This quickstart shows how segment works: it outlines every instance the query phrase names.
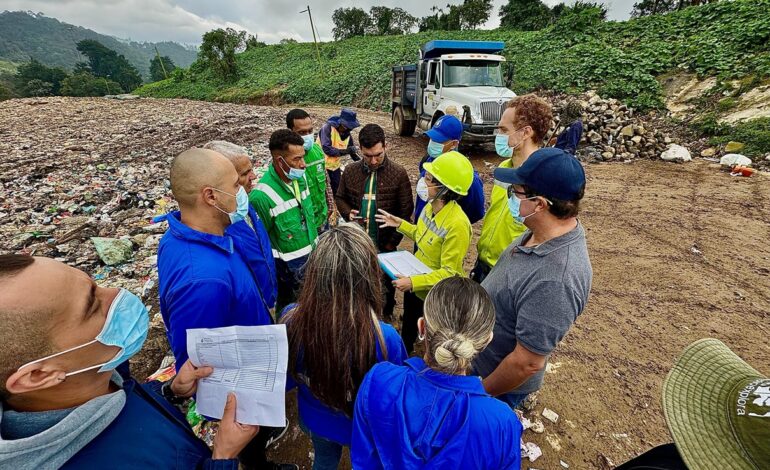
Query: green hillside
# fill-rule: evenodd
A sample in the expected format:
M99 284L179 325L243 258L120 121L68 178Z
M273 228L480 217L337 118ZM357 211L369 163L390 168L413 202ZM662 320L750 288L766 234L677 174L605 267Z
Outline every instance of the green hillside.
M0 60L21 63L26 62L33 58L49 66L58 66L71 70L77 62L83 61L84 57L76 50L76 43L84 39L94 39L125 57L140 73L145 79L149 78L149 62L155 54L156 45L161 55L168 56L179 66L187 68L196 58L197 52L175 42L143 43L122 41L114 37L100 34L92 30L69 24L42 15L19 11L13 12L5 11L0 14Z
M251 49L237 56L240 79L233 83L222 83L209 71L195 66L167 80L142 86L137 92L145 96L178 97L206 100L257 102L278 98L288 102L318 102L359 106L374 109L389 109L390 69L393 65L415 62L419 45L433 39L503 40L506 44L505 55L516 67L513 91L520 92L541 88L571 92L595 88L604 96L622 99L634 106L644 108L661 106L662 91L656 77L677 67L703 75L718 75L725 78L753 75L759 78L770 77L770 0L735 0L708 4L665 15L650 16L625 22L598 22L586 17L569 17L543 30L530 32L504 30L478 31L429 32L403 36L361 37L321 44L322 68L318 67L313 43L283 44Z

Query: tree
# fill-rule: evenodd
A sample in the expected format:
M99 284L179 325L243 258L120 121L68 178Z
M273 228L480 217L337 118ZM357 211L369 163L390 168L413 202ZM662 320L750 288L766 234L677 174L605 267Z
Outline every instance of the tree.
M118 83L103 77L98 77L86 72L80 72L72 75L65 79L61 88L61 94L64 96L76 96L80 97L91 96L103 96L109 94L114 94L121 89L121 85Z
M14 78L15 83L15 87L27 96L59 95L60 91L61 83L68 75L66 71L58 67L48 67L33 58L31 61L18 67L17 72ZM40 83L48 83L50 87L41 87ZM29 82L33 80L39 80L30 87ZM47 89L47 92L43 92Z
M0 83L0 101L8 100L8 99L12 98L12 94L10 89L9 89L2 83Z
M691 6L695 6L707 3L713 3L720 0L641 0L634 4L631 14L633 18L656 14L663 14L682 9Z
M332 19L334 24L333 33L335 40L345 39L357 36L361 36L365 35L370 26L372 19L363 9L355 7L349 8L339 8L333 11Z
M490 16L493 7L492 0L465 0L460 9L460 13L462 28L465 29L473 30L487 22Z
M419 31L446 31L461 30L462 26L461 15L461 5L452 5L448 4L446 13L442 8L434 6L430 9L433 14L422 18L419 24Z
M171 58L167 56L160 57L156 55L150 62L150 74L152 82L163 80L171 76L171 74L176 67Z
M107 78L120 84L121 91L129 92L141 85L142 81L141 77L135 67L128 62L125 57L106 47L97 41L93 40L83 40L77 43L77 50L88 58L88 63L80 62L75 69L75 73L79 73L88 72L95 76Z
M231 28L223 29L219 28L205 33L199 51L198 61L204 66L210 69L221 78L228 81L232 81L236 79L238 75L235 54L244 51L247 45L247 41L256 42L256 37L249 37L245 31L237 31Z
M377 35L402 35L411 32L418 22L417 18L400 8L391 8L384 6L375 6L370 9L370 19L369 28L366 34Z
M501 28L529 31L542 29L549 24L552 18L551 9L540 0L509 0L508 3L501 7L499 12Z
M600 2L587 1L583 0L576 0L573 4L567 5L560 3L554 6L551 11L553 19L556 20L563 16L572 15L580 15L585 12L591 12L590 15L598 17L601 21L606 21L608 13L608 9L606 5Z

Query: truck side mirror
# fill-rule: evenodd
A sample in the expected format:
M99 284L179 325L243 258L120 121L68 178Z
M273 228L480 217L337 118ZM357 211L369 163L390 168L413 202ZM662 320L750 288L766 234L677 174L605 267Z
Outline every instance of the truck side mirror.
M507 63L506 80L506 87L510 89L512 85L513 81L514 68L514 64L512 63Z

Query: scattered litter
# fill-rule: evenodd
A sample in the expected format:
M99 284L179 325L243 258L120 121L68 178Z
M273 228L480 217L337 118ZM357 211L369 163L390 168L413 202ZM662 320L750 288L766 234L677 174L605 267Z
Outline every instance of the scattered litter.
M560 452L562 449L560 442L560 440L557 435L551 434L547 434L545 438L546 440L551 446L555 451Z
M729 153L720 158L720 164L725 167L742 166L749 166L752 164L752 160L744 155L732 153Z
M733 176L738 176L749 177L753 175L756 171L755 169L744 166L737 165L732 167L730 175Z
M697 245L693 245L690 249L691 253L696 254L694 255L702 256L703 254L701 250L699 249L698 249Z
M610 436L614 439L619 440L626 439L628 438L628 434L626 433L612 433Z
M531 423L530 430L531 430L536 433L540 434L544 432L545 430L544 424L539 420L535 420L535 421Z
M531 463L535 461L542 455L542 451L540 447L536 444L532 442L523 443L523 441L521 445L521 450L524 458L529 459Z
M672 144L661 154L660 158L666 161L670 161L685 162L693 160L689 151L689 150L682 146L676 144Z
M132 244L129 240L98 237L90 237L101 260L106 264L112 266L125 263L131 259L133 255L133 251Z
M545 372L548 373L555 373L555 372L562 364L561 362L557 362L555 363L547 362Z
M569 468L569 466L565 461L561 460L560 459L560 463L561 467L565 468Z
M555 423L558 421L559 415L553 411L545 407L542 413L542 416L553 423Z

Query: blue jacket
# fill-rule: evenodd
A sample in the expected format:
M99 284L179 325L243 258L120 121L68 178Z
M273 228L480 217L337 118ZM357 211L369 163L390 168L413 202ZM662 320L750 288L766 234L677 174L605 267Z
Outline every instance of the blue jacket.
M126 393L126 401L122 410L111 424L63 465L63 469L132 468L238 470L238 459L212 460L210 450L192 431L184 416L159 394L160 382L155 381L141 386L133 380L123 382L123 388Z
M478 173L474 169L474 176L473 181L467 195L460 200L459 205L467 216L471 224L475 223L483 218L485 213L485 204L483 183ZM426 202L416 196L415 205L414 220L417 220L423 209ZM425 172L423 165L425 163L432 162L435 158L428 156L419 163L419 171L420 177L425 177Z
M272 320L269 310L274 306L276 294L276 272L267 232L251 207L249 213L254 230L244 221L229 225L222 236L207 234L191 229L182 223L178 211L166 215L169 227L161 240L158 251L159 286L160 308L167 330L168 339L176 360L177 371L187 359L186 330L192 328L214 328L228 326L251 326L271 324Z
M298 407L301 422L314 434L343 445L350 446L353 424L352 419L348 417L342 412L333 410L324 404L315 397L308 386L303 383L297 384L290 375L287 379L287 391L298 386ZM380 324L387 347L388 362L401 365L407 357L407 353L401 337L391 325L380 321ZM383 358L380 343L376 340L376 356L378 362L383 362ZM290 305L285 311L290 310ZM301 365L297 367L301 370Z
M578 120L568 126L565 130L560 133L554 146L555 147L563 150L574 155L581 139L583 130L582 121Z
M487 394L483 388L480 377L448 375L430 369L421 358L413 357L400 366L384 363L375 365L366 376L359 390L355 406L351 459L354 468L379 469L393 468L406 469L520 469L520 441L522 427L515 413L505 404Z

